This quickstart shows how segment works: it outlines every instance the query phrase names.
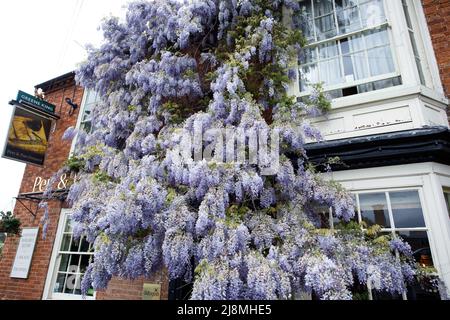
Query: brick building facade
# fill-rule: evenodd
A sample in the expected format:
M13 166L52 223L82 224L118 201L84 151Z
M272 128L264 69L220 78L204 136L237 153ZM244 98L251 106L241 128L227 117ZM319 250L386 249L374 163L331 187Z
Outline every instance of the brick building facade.
M48 180L60 169L69 156L71 149L71 143L61 138L68 127L76 127L80 120L80 107L76 109L69 115L69 106L66 102L66 98L81 107L85 93L83 88L75 84L73 72L37 85L36 88L42 88L46 94L46 100L57 107L56 113L60 116L59 120L53 122L45 162L43 166L26 165L19 192L20 202L16 202L14 214L22 223L21 228L40 227L30 268L28 279L15 279L10 277L10 272L12 268L20 239L19 236L7 236L0 260L0 299L37 300L50 297L52 293L44 291L52 289L45 286L51 276L52 270L51 259L52 253L60 244L57 240L57 231L60 220L62 209L68 209L67 205L63 200L55 199L48 201L49 209L49 222L45 240L42 236L42 225L41 220L44 213L44 208L38 208L38 198L45 185L40 188L36 184L37 179ZM113 279L106 291L96 293L95 298L100 300L109 299L142 299L144 283L162 283L161 290L161 299L168 299L168 286L164 272L156 273L152 279L130 281L117 279ZM37 198L33 199L25 197L31 195Z
M28 279L11 279L10 274L20 237L8 236L0 260L0 299L52 299L52 292L55 281L55 248L61 245L61 240L57 234L61 224L62 209L67 208L63 201L54 200L50 202L50 222L46 238L43 239L40 231L35 248ZM45 163L43 167L27 165L23 177L20 194L32 193L37 176L47 180L57 171L68 157L71 149L71 144L61 138L66 129L71 126L79 126L82 116L83 106L89 100L88 93L74 83L74 74L70 73L39 85L46 93L48 101L56 106L61 119L55 122ZM396 188L419 188L424 210L436 215L438 211L443 214L445 205L443 198L433 198L437 193L438 180L450 179L450 167L428 161L434 172L428 172L426 166L389 166L380 168L378 177L375 169L339 172L335 176L336 180L341 181L350 189L366 192L369 185L375 189L375 184L382 180L392 184L387 193ZM440 79L446 97L450 97L450 0L422 0L422 7L419 0L384 0L384 5L397 10L395 16L400 21L394 21L394 31L401 35L406 23L404 18L399 19L403 4L408 3L411 9L416 11L419 22L422 14L429 30L420 29L422 46L427 48L427 38L431 42L434 49L433 57L428 57L428 70L430 79ZM385 88L375 95L371 92L364 93L360 96L344 97L334 103L336 112L330 119L339 119L350 115L355 118L360 115L349 114L358 108L367 108L367 113L373 109L380 110L386 105L386 118L390 117L391 104L400 103L395 108L400 109L406 105L417 106L424 101L429 105L438 106L434 109L442 112L434 118L445 118L445 104L449 103L438 94L434 95L425 93L421 89L413 90L421 84L409 86L403 83L404 88L398 88L399 95L393 88ZM161 271L151 279L142 279L131 281L120 279L112 279L107 290L95 293L95 299L142 299L144 284L161 284L160 299L168 299L171 295L165 272ZM450 282L450 273L447 269L450 253L445 242L450 225L448 221L430 221L428 217L427 227L421 231L433 234L430 241L434 242L433 257L442 265L441 274ZM16 203L14 214L22 221L23 227L32 227L40 225L43 209L38 210L35 218L21 203ZM398 131L423 127L423 123L414 127L400 127L404 124L400 121L396 130L394 125L390 125L381 131L369 131L374 133ZM402 66L402 76L405 83L408 75L413 80L413 64ZM69 98L80 107L70 116L65 98ZM339 133L341 139L363 135L358 133L350 126L353 131L348 133ZM34 210L36 206L36 202L23 199L23 203ZM423 181L431 177L431 182L412 182L412 176L418 176ZM353 182L355 174L360 177L359 182ZM439 201L444 205L440 207L432 207ZM355 104L347 103L348 99L356 100ZM433 71L433 59L436 63L436 72ZM441 229L442 234L435 234L437 228ZM448 185L445 192L450 195ZM384 182L381 188L388 188ZM328 127L332 126L332 122L327 122ZM358 183L365 184L359 188ZM444 185L439 185L440 191ZM402 57L407 55L401 52ZM437 93L439 89L434 88ZM386 98L381 99L384 94Z
M439 69L440 75L446 96L450 97L450 0L422 0L423 8L431 38ZM448 111L449 118L450 120L450 111Z
M10 272L14 261L19 240L19 236L8 236L5 243L0 261L0 299L41 299L43 292L52 251L61 209L65 204L57 200L51 200L49 204L49 215L51 223L49 225L46 239L42 238L41 232L39 232L29 274L29 278L25 280L10 278ZM69 98L80 106L84 90L74 83L74 74L70 73L47 83L47 101L58 107L56 112L60 115L61 119L53 123L46 159L43 167L27 165L24 172L19 194L32 193L36 177L48 179L58 170L67 159L70 149L70 143L61 139L63 134L68 127L77 125L78 108L72 116L69 116L65 98ZM17 201L14 210L14 215L20 219L23 227L34 227L39 225L43 214L43 209L36 210L37 203L29 200L23 200L23 204L30 208L37 213L35 217L21 204Z

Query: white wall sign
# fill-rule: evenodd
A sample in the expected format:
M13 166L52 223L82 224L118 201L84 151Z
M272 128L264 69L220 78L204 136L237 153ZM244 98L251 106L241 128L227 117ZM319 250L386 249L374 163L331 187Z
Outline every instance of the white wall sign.
M39 228L23 228L22 231L20 240L11 272L10 277L13 278L27 279L36 242Z

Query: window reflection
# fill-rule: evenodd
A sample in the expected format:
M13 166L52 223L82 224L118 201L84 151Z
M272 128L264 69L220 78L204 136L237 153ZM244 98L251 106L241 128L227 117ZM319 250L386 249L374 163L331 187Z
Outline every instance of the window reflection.
M394 222L396 228L414 228L425 227L425 224L422 211L419 195L417 191L404 191L400 192L389 192Z
M410 245L413 252L414 257L417 262L423 266L433 266L433 261L431 253L430 246L428 238L426 231L402 231L397 234L403 239Z
M374 193L370 194L361 194L359 195L361 215L362 220L367 223L368 227L377 224L386 228L390 228L390 224L389 215L385 193Z
M358 30L361 26L361 23L359 11L355 1L336 0L336 12L339 29L339 32L343 34L346 33Z
M364 1L360 1L361 18L364 27L372 27L381 24L386 21L385 11L383 3L383 0L368 0Z

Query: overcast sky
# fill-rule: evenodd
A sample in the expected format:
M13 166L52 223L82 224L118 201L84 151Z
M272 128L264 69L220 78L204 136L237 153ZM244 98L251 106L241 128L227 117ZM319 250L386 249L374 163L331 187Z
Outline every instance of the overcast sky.
M2 1L0 9L0 36L2 47L0 58L1 85L0 90L0 152L3 151L5 141L13 108L7 103L15 98L19 89L32 94L34 90L34 85L44 82L75 69L77 64L85 59L84 45L88 43L97 44L101 43L101 34L97 29L103 17L111 15L124 16L123 6L127 4L128 0L16 0L12 1ZM13 210L13 198L17 195L22 178L25 165L20 163L0 158L0 210Z

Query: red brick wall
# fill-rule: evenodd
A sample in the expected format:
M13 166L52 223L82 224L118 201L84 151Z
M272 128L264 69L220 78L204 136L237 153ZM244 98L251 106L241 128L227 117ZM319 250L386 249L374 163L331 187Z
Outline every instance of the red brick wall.
M37 300L42 298L57 229L61 209L65 205L59 201L50 201L49 206L50 223L48 227L46 239L42 239L42 227L39 233L29 273L29 278L24 280L9 277L20 238L16 236L7 236L0 263L0 300L4 299ZM76 125L79 109L70 117L67 112L69 110L64 98L68 97L81 106L84 89L73 84L46 94L48 101L57 107L56 111L62 118L56 122L55 130L51 135L46 159L43 167L27 165L25 169L19 193L25 193L32 192L36 177L49 178L59 169L67 158L70 151L71 142L62 141L61 137L67 128ZM114 278L110 283L107 290L97 293L97 299L102 300L138 300L142 299L143 283L161 283L161 299L168 299L168 283L166 271L161 271L149 279L132 281ZM44 210L39 210L35 219L21 204L16 203L14 214L22 221L22 227L35 227L40 225L40 221ZM33 211L37 204L29 201L24 201L25 205L30 206Z
M10 274L20 237L7 236L0 263L0 299L41 299L42 297L50 259L60 214L62 203L58 201L50 201L49 206L50 221L46 239L42 239L42 227L39 233L29 273L29 279L11 279ZM62 141L61 137L67 128L76 125L79 107L72 116L67 115L69 109L64 99L68 97L80 106L83 95L83 88L76 86L73 81L64 87L46 93L48 101L56 106L56 111L62 118L56 122L55 131L51 133L46 159L43 167L27 165L24 172L20 193L32 192L35 178L39 176L46 179L50 178L62 165L67 158L70 150L71 143L67 141ZM44 210L39 210L35 219L22 205L17 202L13 213L22 221L22 227L38 227ZM24 200L24 204L35 210L36 203Z
M142 295L143 287L144 283L161 284L161 300L168 300L168 280L166 271L162 271L157 273L149 279L141 279L133 281L125 280L116 278L112 279L105 291L97 292L96 299L99 300L142 300Z
M425 15L427 20L430 33L439 68L444 89L447 97L450 97L450 0L422 0Z

